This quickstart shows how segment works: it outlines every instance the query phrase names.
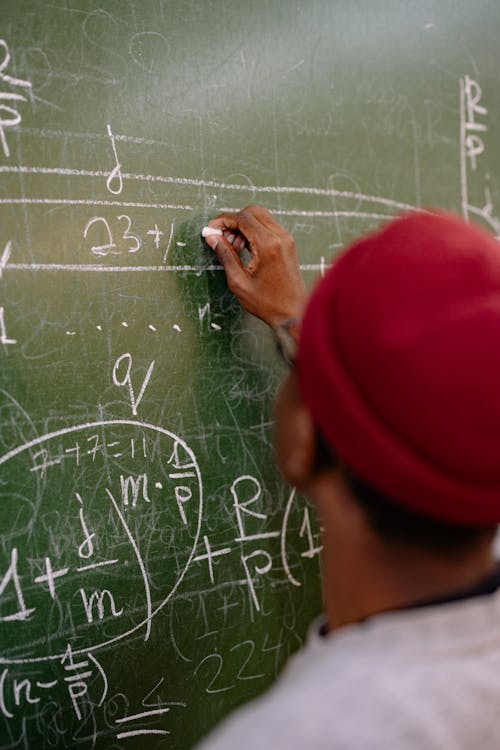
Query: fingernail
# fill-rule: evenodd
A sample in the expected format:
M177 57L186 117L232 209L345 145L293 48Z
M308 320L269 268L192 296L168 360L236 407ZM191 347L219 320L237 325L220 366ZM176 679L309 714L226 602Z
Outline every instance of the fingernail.
M216 235L209 235L205 237L205 241L209 246L212 250L215 250L217 246L219 241L219 237Z
M227 241L231 244L233 244L236 237L236 235L235 234L231 234L226 237Z

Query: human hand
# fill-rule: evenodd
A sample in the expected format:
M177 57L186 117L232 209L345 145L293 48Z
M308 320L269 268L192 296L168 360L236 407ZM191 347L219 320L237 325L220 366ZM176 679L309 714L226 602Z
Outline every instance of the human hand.
M268 209L261 206L249 206L239 212L222 214L209 222L208 226L223 231L222 236L212 235L205 237L206 242L215 252L226 273L228 285L245 310L258 317L274 329L290 320L299 320L302 316L307 296L300 270L293 238L276 220ZM244 265L239 254L246 246L252 257L248 265Z

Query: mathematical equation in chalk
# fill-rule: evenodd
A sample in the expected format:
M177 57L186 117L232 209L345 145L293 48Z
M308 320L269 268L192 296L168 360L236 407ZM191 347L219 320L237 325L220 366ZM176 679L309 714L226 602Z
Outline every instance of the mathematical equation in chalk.
M231 503L233 536L221 540L219 528L215 542L204 514L203 480L196 457L184 440L165 429L133 420L110 420L59 430L14 448L0 459L13 478L3 487L5 512L16 520L9 534L4 536L0 584L0 621L7 646L0 659L4 667L0 683L0 710L7 719L30 704L39 702L56 686L56 680L25 681L15 674L20 665L58 662L77 717L81 718L80 699L89 700L89 679L96 689L95 670L102 675L98 706L106 695L106 679L98 658L99 651L136 634L146 642L150 639L153 622L190 572L199 579L199 566L204 566L209 585L235 585L247 591L249 612L260 613L262 603L259 594L268 575L281 579L282 585L300 586L300 559L312 559L322 551L306 505L291 492L277 527L273 529L277 512L262 509L262 485L254 475L237 476L226 489ZM232 556L231 577L225 581L216 571L222 557ZM20 497L30 499L29 508L36 507L36 514L14 512ZM289 516L300 511L302 517L290 540ZM43 655L36 634L45 631ZM59 488L73 486L70 495ZM160 549L163 562L155 565ZM30 550L30 538L38 548ZM41 550L39 539L47 540ZM129 471L123 471L124 459Z
M482 101L482 91L478 81L467 75L460 82L460 119L461 165L461 188L462 210L464 218L468 220L470 215L484 221L487 226L495 232L496 237L500 240L500 220L496 215L489 183L489 175L487 171L481 170L481 163L485 156L485 144L484 139L488 131L487 117L488 111ZM481 196L477 204L473 197L473 193L477 193Z
M101 216L94 216L89 219L84 228L83 237L90 240L93 236L93 243L89 249L92 254L103 257L111 255L120 255L125 253L136 254L143 247L144 241L140 235L132 230L132 220L128 214L119 214L111 229L111 222L108 218ZM157 251L162 249L162 238L166 232L159 229L156 222L152 227L146 230L146 234ZM166 264L171 247L174 230L174 222L171 222L168 234L168 238L162 251L162 262ZM185 246L183 242L177 240L176 245L180 247Z
M67 610L71 625L78 629L85 625L85 639L93 648L104 635L86 628L107 618L118 621L116 627L108 626L108 640L116 641L142 628L148 640L154 611L151 590L152 573L146 570L140 539L145 526L152 518L164 528L148 536L149 547L160 540L166 529L176 529L175 543L178 554L175 566L162 575L162 598L155 608L162 608L187 570L199 532L203 503L201 478L196 459L183 441L162 428L144 426L129 419L72 427L19 447L0 459L17 479L7 502L15 504L19 495L33 498L38 508L39 530L48 539L48 549L39 557L20 548L26 528L15 528L8 538L16 537L21 541L12 546L0 585L0 621L15 627L21 622L26 625L25 636L39 629L38 615L45 616L49 604L61 599L71 602ZM127 602L118 601L112 587L126 571L127 576L137 581L136 599L142 601L142 607L127 608ZM60 641L60 630L65 630L64 616L48 639L52 653ZM68 481L75 488L71 495L62 497L59 487ZM140 517L130 519L125 512L135 509ZM126 454L128 471L123 471L121 460ZM2 598L7 592L11 594L6 603ZM29 596L23 592L28 584Z
M57 662L61 674L55 679L45 680L42 672L39 679L16 677L16 667L4 667L0 672L0 713L7 719L13 719L16 712L23 712L27 706L39 704L57 688L64 685L78 720L82 720L82 701L89 697L89 685L97 688L95 702L96 706L101 706L106 698L108 686L106 675L100 663L92 653L84 654L76 658L69 643L65 652Z
M31 708L34 713L31 722L39 725L36 730L49 739L50 746L55 746L63 739L70 742L70 746L87 742L94 744L99 733L96 721L95 709L102 709L102 722L109 736L118 740L145 735L169 735L171 730L164 728L151 728L151 722L161 721L164 727L167 714L187 708L187 702L161 699L160 693L165 682L165 677L158 678L142 699L139 711L133 710L124 693L111 693L107 674L99 660L91 653L84 653L76 656L69 644L62 658L52 661L49 675L43 665L35 664L30 667L30 677L16 677L17 668L12 666L0 668L0 716L7 720L14 720L19 712L26 716L26 709ZM16 740L27 745L29 739L25 723ZM72 712L72 717L61 707L61 700L65 694ZM50 709L54 713L51 719Z
M269 586L301 587L304 561L313 560L322 550L307 504L292 490L282 510L266 507L261 480L250 473L237 476L226 485L222 502L228 521L213 528L214 515L207 512L202 471L192 448L181 437L158 425L148 424L137 417L142 400L156 370L152 359L144 377L137 379L131 354L125 352L114 361L111 374L115 387L122 392L133 418L102 420L59 429L16 446L0 457L2 472L2 514L10 520L8 533L2 533L0 555L0 625L5 646L0 657L0 714L7 722L23 716L34 707L69 701L75 722L84 727L90 714L107 704L109 681L100 655L132 638L149 643L157 616L169 605L173 611L181 586L192 580L206 582L206 590L245 591L244 606L252 620L263 613L265 593ZM209 652L193 668L193 676L208 675L204 689L208 694L229 691L235 684L220 686L223 657ZM122 739L148 733L168 734L170 729L128 728L121 726L133 718L143 721L170 711L170 706L138 712L115 719L116 737ZM256 644L248 639L232 645L230 654L242 656L236 680L259 680L264 674L250 668ZM224 621L233 604L224 596ZM202 602L203 621L208 624L208 615ZM209 666L216 660L215 675Z
M29 101L25 93L31 91L32 84L28 81L13 76L9 74L8 70L11 59L11 56L7 42L3 39L0 39L0 55L2 58L0 61L0 81L2 88L0 92L0 143L4 157L10 157L10 150L6 130L18 126L22 121L22 116L18 107L24 102Z

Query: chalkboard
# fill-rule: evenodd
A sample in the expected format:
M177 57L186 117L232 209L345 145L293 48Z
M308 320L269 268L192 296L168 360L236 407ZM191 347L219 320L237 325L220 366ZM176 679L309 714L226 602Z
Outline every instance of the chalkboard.
M232 708L264 691L303 641L311 619L321 611L319 572L320 532L310 505L279 479L272 453L273 400L284 372L266 326L242 313L226 287L224 275L199 237L200 227L215 213L257 202L266 204L296 237L304 278L310 286L344 244L402 211L438 204L478 220L498 235L500 157L497 32L500 26L499 3L310 0L301 4L270 0L105 0L1 0L0 55L0 644L0 748L189 748Z

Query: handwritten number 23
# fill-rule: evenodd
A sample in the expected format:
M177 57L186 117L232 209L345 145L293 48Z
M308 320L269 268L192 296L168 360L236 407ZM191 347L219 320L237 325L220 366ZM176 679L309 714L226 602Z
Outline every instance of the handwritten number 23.
M116 250L117 246L114 240L110 226L106 218L99 216L93 216L87 223L84 230L84 238L86 238L91 227L99 223L104 225L105 236L108 241L103 244L91 246L91 252L99 256L106 256L109 254L120 254L121 250ZM142 247L142 239L136 234L131 232L131 218L127 215L123 214L118 216L118 221L124 220L126 224L126 228L122 233L122 239L129 242L127 249L129 253L135 253Z

